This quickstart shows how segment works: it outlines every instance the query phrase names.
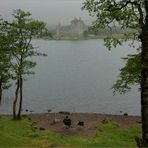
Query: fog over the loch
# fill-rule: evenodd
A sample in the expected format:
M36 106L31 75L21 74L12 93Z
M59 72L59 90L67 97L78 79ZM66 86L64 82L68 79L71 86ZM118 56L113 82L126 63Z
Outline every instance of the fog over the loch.
M93 18L89 17L88 12L80 10L83 5L84 0L0 0L0 15L5 18L10 19L11 17L12 11L15 9L20 9L31 12L32 13L32 17L43 21L47 22L47 24L53 26L53 25L57 25L59 22L63 24L67 24L75 17L81 17L84 21L87 24L91 24L89 23L93 20L91 19Z

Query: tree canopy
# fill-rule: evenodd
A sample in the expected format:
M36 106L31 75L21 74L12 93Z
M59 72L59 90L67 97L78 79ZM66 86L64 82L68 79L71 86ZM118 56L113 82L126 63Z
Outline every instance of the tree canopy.
M10 71L11 67L11 62L10 64L11 59L11 55L9 53L10 49L12 49L12 47L10 45L11 36L9 36L7 31L9 31L9 26L7 22L2 19L0 21L0 103L2 99L3 90L8 89L11 85L9 80L10 80L11 75Z
M44 22L32 19L31 16L30 12L26 12L20 9L18 9L13 12L12 17L13 15L13 19L14 20L10 21L1 20L0 25L0 42L1 40L0 49L0 93L2 97L2 93L3 89L7 88L10 78L16 82L15 98L13 104L13 118L18 120L21 116L22 105L23 95L23 82L26 78L27 75L34 74L34 72L32 69L36 66L36 61L35 63L32 59L33 56L44 56L45 54L38 52L34 46L33 47L32 41L33 37L39 37L46 32L47 32L46 25ZM16 113L17 111L18 109L18 113Z
M110 35L109 35L104 39L105 45L109 50L113 47L117 47L119 45L121 46L123 42L127 41L131 41L130 42L129 46L131 46L135 47L134 43L136 42L140 42L139 36L141 32L141 28L144 24L145 11L144 8L144 1L132 0L118 0L120 1L114 0L86 0L84 3L83 9L86 9L92 17L96 18L95 20L92 24L92 28L96 30L97 29L98 30L104 28L108 28ZM112 88L114 93L117 92L123 94L131 90L133 85L137 85L138 83L140 86L140 79L141 81L140 74L140 67L141 67L140 63L141 57L140 59L141 53L141 46L137 47L136 54L134 55L128 55L127 57L123 57L125 63L124 67L120 69L120 73L118 78ZM122 30L128 29L132 31L125 32L121 38L114 37L113 30L113 28L118 28L120 27ZM117 32L118 34L118 29ZM115 33L115 29L114 30Z

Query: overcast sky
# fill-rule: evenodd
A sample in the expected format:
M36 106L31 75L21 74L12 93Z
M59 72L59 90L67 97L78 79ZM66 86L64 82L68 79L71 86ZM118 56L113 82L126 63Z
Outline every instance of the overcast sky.
M93 20L91 19L93 18L89 17L88 12L84 11L81 10L82 5L84 1L85 0L0 0L0 15L2 15L2 17L9 19L11 18L12 11L15 9L20 9L31 12L33 18L35 18L46 22L50 25L57 25L58 23L67 24L75 17L80 17L84 20L86 24L91 24L89 23Z

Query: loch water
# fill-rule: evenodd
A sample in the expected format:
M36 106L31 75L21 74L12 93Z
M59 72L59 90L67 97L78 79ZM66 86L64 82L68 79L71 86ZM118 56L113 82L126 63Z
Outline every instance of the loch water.
M37 113L46 112L50 109L54 112L62 111L90 113L100 113L115 114L119 114L126 112L131 115L140 115L140 93L138 90L138 86L134 86L131 92L124 95L117 94L113 95L111 88L115 82L119 73L119 69L125 64L121 58L121 57L125 57L129 54L132 54L136 52L136 50L128 46L129 42L124 44L120 47L114 48L110 51L104 46L103 40L60 41L61 40L34 40L33 45L38 48L35 49L47 54L49 56L43 57L35 57L31 60L37 61L37 65L35 69L35 75L27 77L27 81L24 82L23 97L23 110L27 109L32 110ZM12 88L4 93L4 98L0 107L0 114L7 114L12 112L12 101L14 97L14 91L15 87L13 86Z

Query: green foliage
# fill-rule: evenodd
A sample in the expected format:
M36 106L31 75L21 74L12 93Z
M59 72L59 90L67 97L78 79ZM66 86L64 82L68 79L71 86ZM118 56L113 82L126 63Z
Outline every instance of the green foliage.
M105 124L99 124L97 127L98 131L95 137L90 138L75 136L68 136L54 133L48 130L49 131L45 131L33 130L32 127L32 123L25 117L18 121L11 120L10 117L1 117L0 120L0 136L1 134L0 143L0 147L48 147L52 146L61 147L136 147L136 143L134 140L134 136L140 136L141 134L141 129L140 125L136 124L131 127L131 128L127 129L123 129L119 127L117 123L113 122L109 122Z
M119 78L113 86L114 93L116 92L120 92L118 93L123 94L131 90L132 86L135 84L139 85L141 81L141 55L140 53L138 54L132 55L128 55L128 57L123 59L126 61L126 65L121 69L120 68L120 73Z
M104 39L105 45L109 49L110 49L119 45L122 45L123 42L130 40L132 45L133 41L134 40L142 42L139 40L139 36L141 32L141 30L144 25L145 10L144 7L144 0L138 1L140 0L89 0L85 0L84 4L82 9L84 9L88 11L90 15L97 19L93 22L92 27L93 28L97 30L102 29L106 29L110 30L109 33L108 37ZM136 53L138 54L133 56L128 56L127 59L125 67L121 68L119 78L113 86L114 92L116 91L122 93L124 93L131 89L131 85L134 85L138 83L140 84L140 77L139 79L140 71L140 67L139 69L140 61L140 53ZM116 31L112 29L115 28L120 28L124 30L128 29L132 31L123 33L123 37L121 38L117 38L113 36L113 32L115 32ZM133 40L130 39L132 38Z
M4 88L8 88L9 85L7 85L8 80L11 78L9 71L10 70L11 70L12 78L15 79L20 75L23 74L23 75L34 74L34 72L29 70L35 67L36 63L31 60L32 55L33 56L45 56L45 54L40 53L34 50L34 48L31 43L32 37L35 36L40 36L43 31L46 30L46 24L43 22L37 20L33 20L29 17L32 15L28 12L25 12L19 9L15 10L13 14L14 18L13 22L9 22L5 21L2 18L0 21L0 31L1 29L0 36L0 43L1 41L0 48L0 76L4 79L2 79L4 87ZM20 60L22 60L21 64L20 65Z
M122 0L86 0L84 3L83 9L84 9L88 10L89 14L97 19L93 22L93 26L98 29L99 28L104 28L114 26L119 26L122 28L126 28L139 29L139 23L140 15L139 11L141 11L144 15L144 1L142 0L140 1L136 0L132 1Z
M19 9L17 10L15 10L13 14L14 18L13 22L11 24L11 30L10 34L15 38L15 42L13 42L13 46L15 47L12 52L13 58L13 68L16 75L15 77L17 78L18 77L21 75L26 75L33 74L33 72L29 70L33 68L36 66L36 63L31 60L32 55L33 56L36 56L45 55L36 51L35 51L33 46L31 43L33 36L39 36L44 29L46 24L43 22L37 20L33 20L29 17L32 15L28 12L25 12Z
M11 54L13 59L11 62L13 74L13 79L16 80L16 87L15 94L15 98L13 102L13 118L16 119L20 119L21 117L22 104L23 96L23 80L25 80L25 76L28 75L33 74L35 73L31 70L36 66L36 62L32 61L32 57L35 56L40 56L45 54L39 53L39 52L35 50L35 48L32 44L32 38L35 36L41 36L42 32L47 28L45 28L46 24L40 21L31 19L30 16L32 15L28 12L24 12L24 11L20 9L16 9L12 14L14 18L12 22L9 22L10 25L10 29L9 34L13 37L13 41L11 45L13 47L11 51ZM16 116L16 107L18 103L18 98L19 100L18 114Z
M0 48L0 101L2 97L2 93L3 89L8 88L8 83L10 78L11 78L16 81L16 85L15 98L13 104L13 114L15 119L16 117L16 108L17 104L19 104L19 106L17 118L19 119L21 114L22 103L23 97L23 81L27 75L33 74L35 73L31 70L36 66L36 62L32 61L32 57L35 56L45 56L45 54L38 52L32 44L32 40L33 36L40 37L48 31L46 28L46 24L45 23L31 18L31 14L20 9L18 9L13 12L12 17L13 15L13 20L8 22L9 21L0 20L0 43L1 41ZM18 98L19 98L20 103L18 103Z
M10 43L10 38L12 38L8 35L7 31L9 31L9 26L7 22L1 19L0 22L0 31L1 29L0 34L0 83L1 91L4 91L2 90L7 89L11 86L9 82L11 76L10 71L11 65L10 60L11 62L11 56L9 52L11 48ZM0 94L1 93L3 92L0 92Z

